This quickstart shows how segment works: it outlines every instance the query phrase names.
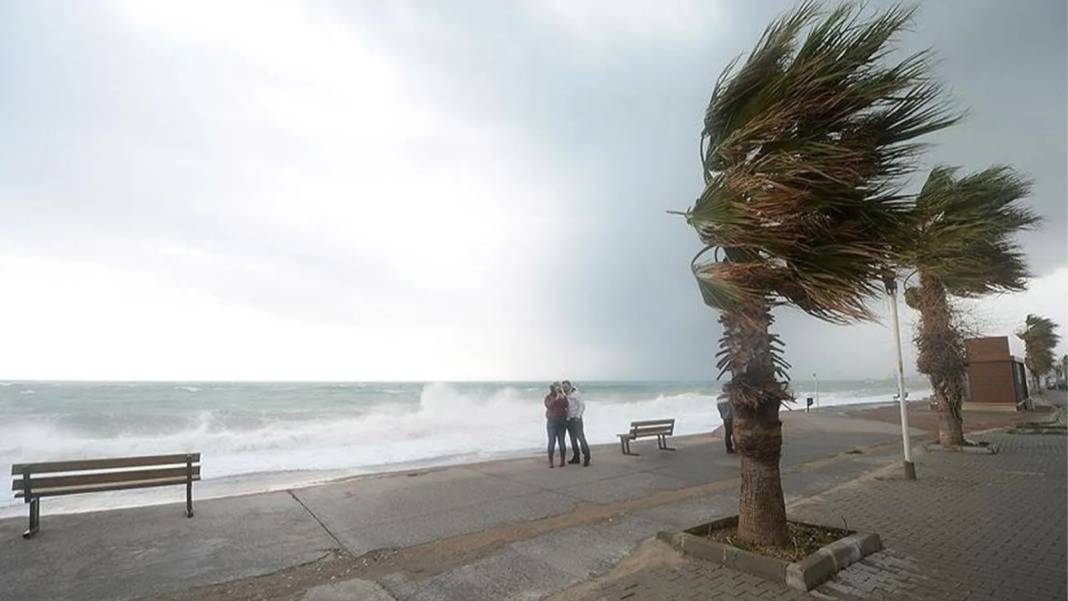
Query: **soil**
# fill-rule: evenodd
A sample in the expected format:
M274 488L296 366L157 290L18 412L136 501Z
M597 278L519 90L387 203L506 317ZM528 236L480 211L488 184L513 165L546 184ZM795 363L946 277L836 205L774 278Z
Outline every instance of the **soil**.
M591 599L605 599L599 592L603 589L635 573L659 567L675 568L693 559L676 552L667 544L657 539L648 539L640 544L635 550L607 573L580 582L548 597L548 601L587 601Z
M710 530L705 536L709 539L722 544L727 544L746 551L760 555L768 556L789 562L795 562L800 561L825 546L850 534L850 532L842 529L791 522L787 523L789 543L785 547L753 545L737 539L737 526L731 526Z

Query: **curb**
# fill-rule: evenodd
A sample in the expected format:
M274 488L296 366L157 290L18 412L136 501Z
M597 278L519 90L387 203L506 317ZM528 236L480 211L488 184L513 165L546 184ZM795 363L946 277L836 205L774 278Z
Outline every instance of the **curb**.
M880 537L873 533L855 533L823 547L800 562L787 564L785 583L792 588L807 591L832 578L837 572L871 554L883 549Z
M883 549L880 537L876 534L855 532L825 546L798 562L790 562L757 554L686 532L674 532L662 531L657 533L656 537L681 553L780 583L797 590L808 591L833 578L836 573L867 556Z

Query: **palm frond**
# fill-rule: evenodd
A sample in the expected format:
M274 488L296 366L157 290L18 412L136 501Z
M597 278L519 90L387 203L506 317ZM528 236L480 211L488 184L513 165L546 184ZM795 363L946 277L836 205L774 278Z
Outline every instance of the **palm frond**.
M940 100L941 88L929 77L929 53L921 52L894 63L888 60L894 39L908 23L913 11L895 6L866 20L859 4L845 3L824 14L814 2L806 2L770 25L746 60L732 62L718 79L706 111L701 143L705 188L686 216L704 243L725 250L721 262L694 265L706 304L721 308L740 302L790 303L821 319L838 322L872 318L865 302L880 292L879 277L893 257L892 241L909 206L899 189L901 176L912 171L920 136L951 125L959 118Z
M1014 240L1015 233L1036 227L1041 219L1032 211L1018 203L1030 193L1031 182L1007 166L996 166L959 178L957 168L942 166L933 169L908 215L902 234L900 255L903 262L930 276L941 280L951 295L969 297L995 292L1016 291L1024 289L1029 276L1024 255Z
M1058 325L1048 318L1032 314L1026 316L1025 328L1016 335L1025 342L1025 362L1027 366L1036 376L1044 374L1051 370L1055 362L1054 351L1061 338L1056 332Z

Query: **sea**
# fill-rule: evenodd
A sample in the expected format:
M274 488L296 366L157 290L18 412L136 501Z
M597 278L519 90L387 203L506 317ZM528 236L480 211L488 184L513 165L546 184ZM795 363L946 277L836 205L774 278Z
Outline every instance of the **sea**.
M201 452L204 481L197 485L197 498L234 495L287 488L364 474L531 455L545 451L544 399L548 382L114 382L0 381L0 469L9 474L11 464L68 459ZM585 430L590 444L615 442L632 420L674 417L678 434L710 432L722 424L715 406L720 382L630 382L576 382L587 403ZM184 491L147 489L47 499L46 512L76 511L183 500ZM892 402L897 387L888 380L819 381L819 406ZM805 398L816 394L814 381L792 383L799 402L786 410L802 410ZM22 512L10 489L0 492L0 517ZM910 381L910 399L930 394L926 381Z

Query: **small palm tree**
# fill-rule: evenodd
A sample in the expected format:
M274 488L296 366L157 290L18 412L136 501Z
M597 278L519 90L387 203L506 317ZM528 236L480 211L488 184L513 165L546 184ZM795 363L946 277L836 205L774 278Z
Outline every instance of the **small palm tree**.
M865 21L857 4L845 4L822 16L815 4L806 3L771 24L743 65L729 64L716 83L705 116L701 145L705 190L685 215L706 247L691 262L705 303L719 310L723 329L718 376L731 375L724 389L734 409L736 446L741 457L738 537L749 543L780 546L787 542L786 516L779 469L782 440L779 406L789 398L782 341L770 331L773 307L789 304L828 322L843 323L872 318L865 302L879 293L878 279L890 259L893 235L905 205L897 186L920 148L914 139L950 125L956 120L939 101L940 89L930 78L926 51L886 66L891 41L910 21L912 11L895 6Z
M1059 364L1061 368L1060 372L1060 376L1058 384L1058 389L1062 384L1068 387L1068 354L1064 354L1060 359Z
M1032 374L1035 394L1042 394L1041 376L1045 375L1053 368L1055 361L1054 351L1060 339L1060 335L1056 333L1058 325L1050 319L1036 315L1030 314L1026 318L1024 330L1016 335L1025 342L1025 364Z
M1029 194L1030 183L1007 166L997 166L957 179L955 168L939 167L932 171L910 211L901 235L900 259L919 275L919 285L906 289L906 302L920 313L919 329L915 339L918 350L917 368L929 378L939 414L939 441L944 446L959 446L964 444L961 406L965 392L966 360L964 341L957 315L949 297L976 297L997 292L1019 291L1025 288L1028 275L1025 259L1012 237L1018 232L1033 227L1040 221L1037 216L1018 202Z

